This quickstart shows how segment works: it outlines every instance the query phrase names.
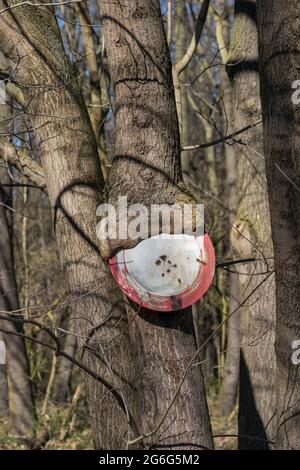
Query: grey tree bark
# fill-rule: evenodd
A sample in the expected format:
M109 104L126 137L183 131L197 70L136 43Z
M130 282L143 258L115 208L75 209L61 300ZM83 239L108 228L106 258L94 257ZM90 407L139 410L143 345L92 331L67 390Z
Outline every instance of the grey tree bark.
M276 295L276 360L277 370L276 377L277 449L291 450L300 448L300 368L292 360L292 343L300 338L300 317L299 313L300 297L300 232L299 228L300 212L300 147L299 140L300 122L299 99L292 100L293 91L292 86L294 81L299 80L300 26L299 20L300 4L296 0L292 0L283 6L279 0L258 0L259 61L264 135L264 145L275 259Z
M35 410L32 393L28 360L25 342L22 337L14 336L9 336L3 333L3 338L6 348L6 354L8 382L10 429L13 435L24 437L32 435L35 421ZM6 186L11 182L8 172L8 166L1 158L0 165L0 277L0 312L7 314L12 314L18 318L22 318L19 301L14 266L13 239L12 198L11 188ZM0 131L4 134L9 132L10 127L8 119L9 110L6 104L0 104ZM23 327L21 322L17 324L9 321L1 320L0 326L16 333L23 333ZM5 384L5 378L3 378Z
M240 313L237 312L229 318L227 325L227 334L226 353L224 377L220 392L220 411L222 415L228 416L235 407L238 395L240 352ZM236 188L237 183L236 178L236 166L235 149L233 145L229 145L224 143L224 154L226 161L226 174L227 206L229 210L228 217L229 234L234 224L236 216L237 199ZM222 67L221 74L221 85L223 93L223 100L226 113L226 122L223 124L227 134L232 133L234 126L233 101L233 90L226 69ZM229 314L237 309L238 305L239 289L238 275L231 271L228 275L228 288L229 292L228 307ZM222 46L221 41L225 43L225 48L221 49L222 60L225 66L228 59L228 50L230 39L230 27L228 17L223 22L219 20L221 29L220 34L217 29L217 39L219 34L223 35L218 41L219 47ZM228 4L222 0L218 6L223 8L223 12ZM229 252L233 255L231 246Z
M103 183L95 138L73 69L67 59L51 9L21 5L0 16L0 39L6 51L17 61L20 54L27 59L18 61L16 77L28 101L33 125L40 140L40 153L52 207L57 240L61 258L71 291L77 302L74 311L74 332L80 334L81 358L111 384L109 391L89 377L85 381L96 448L112 449L125 448L130 440L157 427L157 431L149 436L150 441L166 439L184 447L212 447L212 438L201 371L197 366L191 368L168 414L162 419L192 354L196 352L190 310L168 316L142 311L137 314L129 308L130 323L124 315L124 300L115 285L105 263L101 263L95 235L96 209L102 198ZM117 142L115 159L112 167L108 189L118 188L118 194L128 195L131 202L156 202L167 194L169 199L183 190L173 188L181 179L180 164L179 135L171 76L171 68L158 1L122 1L122 5L112 1L102 3L102 19L116 101ZM118 391L120 400L115 400Z
M175 202L177 187L181 184L180 149L179 134L172 78L171 64L158 0L123 1L121 5L113 1L101 3L102 22L107 49L109 66L116 103L115 109L117 130L116 153L108 181L109 197L113 202L117 195L127 195L130 202L142 202L148 204L152 202ZM150 434L149 439L153 446L158 442L167 447L171 443L179 448L209 448L213 446L204 385L200 366L195 366L190 369L181 388L176 390L190 359L196 350L191 308L168 315L143 309L135 312L132 308L128 310L132 342L135 346L135 362L137 395L139 399L144 433ZM168 407L176 395L174 402L167 414Z
M267 441L273 441L275 425L275 392L274 388L275 370L274 332L275 312L275 282L273 274L266 280L266 274L262 274L272 267L273 250L269 218L268 198L265 174L265 167L262 152L262 126L257 125L241 136L242 145L236 146L237 198L237 219L232 234L232 238L236 253L242 258L252 256L260 260L253 264L245 265L237 271L244 273L239 275L240 291L239 296L241 300L264 281L247 305L241 308L241 345L239 411L239 449L264 449L269 448ZM259 91L257 26L256 21L256 4L255 0L245 1L235 2L235 14L228 61L228 71L232 81L234 102L233 113L235 117L235 128L239 129L262 118Z
M35 137L40 141L40 153L53 213L53 219L61 261L67 278L75 306L74 311L73 333L80 335L81 358L86 365L106 379L110 385L109 390L90 377L86 377L86 389L90 412L95 448L116 449L125 447L128 438L132 437L133 420L136 421L137 410L135 394L133 360L128 334L128 327L123 299L116 289L107 267L101 262L95 237L96 209L102 199L103 182L96 142L87 112L74 71L65 54L57 25L51 7L35 7L23 4L0 15L0 29L1 47L18 65L14 78L19 84L29 105L26 110L31 114L33 126L36 130ZM120 391L126 416L111 390ZM1 2L1 9L8 6L19 2ZM134 417L130 422L129 410Z

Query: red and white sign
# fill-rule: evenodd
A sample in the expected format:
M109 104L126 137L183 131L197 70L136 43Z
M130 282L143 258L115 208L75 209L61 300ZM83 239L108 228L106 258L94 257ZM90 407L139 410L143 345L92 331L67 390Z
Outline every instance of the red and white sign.
M173 311L185 308L193 304L204 295L212 283L215 267L215 255L213 246L208 234L199 237L188 235L165 235L153 237L142 241L132 249L122 251L110 259L109 264L114 278L123 292L137 304L152 310L161 311Z

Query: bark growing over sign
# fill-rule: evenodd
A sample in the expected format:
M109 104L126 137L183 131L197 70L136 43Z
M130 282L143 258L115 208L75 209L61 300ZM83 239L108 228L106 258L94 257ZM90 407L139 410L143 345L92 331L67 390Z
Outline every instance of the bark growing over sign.
M171 64L158 0L124 1L122 6L113 2L105 2L101 4L102 23L106 40L110 71L116 103L115 107L117 131L116 154L109 178L108 189L111 200L119 194L128 195L129 201L147 204L163 202L172 204L180 199L193 200L181 190L180 149L179 134L171 71ZM212 448L212 439L202 375L199 365L190 370L180 390L178 386L190 359L195 351L195 343L191 310L167 314L142 310L137 314L129 308L131 338L136 349L135 360L137 391L141 408L141 418L145 434L153 432L149 439L155 442L160 435L163 444L180 443L182 448L204 447ZM161 423L164 414L176 395L175 402Z
M267 274L260 274L272 269L272 259L273 254L264 163L261 125L257 125L236 140L242 144L236 146L237 218L232 231L232 238L236 253L241 258L254 257L261 260L253 264L248 264L237 270L244 272L239 277L240 290L239 295L240 300L264 281L255 294L255 302L241 309L241 345L239 409L239 449L267 449L274 436L275 418L275 393L274 388L275 366L274 333L275 307L275 282L274 275L266 279ZM232 80L234 104L233 111L235 118L235 129L239 129L251 123L257 122L261 117L261 108L259 92L258 59L258 48L255 1L235 1L235 14L228 63L228 71Z
M277 367L276 382L277 428L277 449L300 449L299 431L300 427L300 368L292 363L292 342L300 339L300 318L299 314L300 294L300 151L299 135L300 131L300 117L299 104L292 102L293 91L292 86L294 81L299 80L300 28L299 18L300 12L300 5L298 1L292 0L283 6L281 0L258 0L258 16L260 75L266 167L275 258L276 294L276 363Z
M179 133L172 79L172 69L158 1L141 2L124 2L123 9L126 13L122 12L122 8L113 2L105 2L101 5L102 15L102 22L108 55L108 61L114 91L116 98L115 108L117 135L114 158L107 185L108 201L116 205L119 196L127 196L128 204L142 203L149 208L151 204L195 204L193 197L187 193L182 181L181 168L178 158L180 151ZM131 240L114 240L109 244L101 243L100 247L103 258L107 258L123 247L133 246L138 242Z

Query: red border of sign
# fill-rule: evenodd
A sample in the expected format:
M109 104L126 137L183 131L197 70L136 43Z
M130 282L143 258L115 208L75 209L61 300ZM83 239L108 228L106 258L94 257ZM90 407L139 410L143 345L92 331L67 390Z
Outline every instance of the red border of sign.
M112 274L115 280L123 292L132 300L139 305L152 310L161 311L174 311L189 307L201 298L206 293L212 282L215 269L215 254L213 245L208 234L205 234L203 246L205 251L206 264L203 264L198 276L193 285L185 291L175 296L163 296L155 294L147 294L147 298L142 299L140 295L130 283L128 277L128 271L125 263L119 263L116 257L110 258L109 263Z

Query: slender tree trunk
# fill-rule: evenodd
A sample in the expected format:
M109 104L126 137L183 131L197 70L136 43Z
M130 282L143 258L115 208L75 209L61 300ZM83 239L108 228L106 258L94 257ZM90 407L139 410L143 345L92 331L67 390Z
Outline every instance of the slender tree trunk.
M98 147L98 151L100 158L102 172L105 179L107 178L108 170L108 163L105 145L104 121L109 108L109 100L103 70L102 73L102 80L101 80L96 51L96 46L92 30L89 25L91 24L88 7L83 3L77 6L82 31L83 41L86 58L87 68L89 72L90 82L90 103L92 107L89 114L96 139Z
M2 336L6 346L9 400L10 427L12 435L23 436L29 435L33 432L33 428L35 421L35 411L33 399L25 341L22 337L14 336L9 336L5 334ZM12 218L12 193L11 188L4 186L11 182L6 165L2 159L0 162L0 312L7 314L13 311L15 315L21 318L19 301L14 268ZM6 119L8 115L8 109L6 104L0 104L0 131L4 133L9 132L10 127ZM23 333L23 327L21 323L16 324L12 322L1 320L1 327L19 333Z
M220 408L223 415L228 416L232 411L236 403L238 391L239 377L240 349L241 338L240 337L240 312L238 311L229 318L227 325L227 331L226 354L224 378L221 391L220 400ZM226 170L227 176L226 180L228 192L228 207L230 211L228 220L230 229L230 232L235 221L236 201L236 186L235 153L232 145L225 145ZM229 289L229 293L228 308L229 314L233 312L238 308L239 288L238 274L230 272L228 277ZM224 101L229 119L232 119L232 106L230 110L230 101L233 95L230 93L229 97L224 96ZM233 127L230 125L228 131L230 133Z
M16 336L3 335L6 346L7 354L7 365L9 385L9 404L11 424L11 432L16 435L25 436L32 432L35 419L35 413L33 401L32 390L29 374L28 360L24 338ZM17 291L13 262L13 258L12 235L10 227L10 217L9 210L3 204L11 206L10 190L1 186L0 207L0 223L1 227L0 236L0 270L1 274L0 287L0 311L5 313L14 312L18 312L20 308ZM6 329L23 334L23 328L21 324L16 325L12 322L1 320L1 326ZM2 185L6 181L10 181L10 178L3 178L3 173L7 173L7 169L3 167L0 171L0 178Z
M299 20L300 6L299 1L293 0L284 5L278 0L258 0L258 20L261 92L264 134L264 143L273 239L275 254L276 300L277 313L276 320L276 362L277 366L276 383L277 439L277 449L300 449L300 368L292 362L293 342L300 339L300 229L299 225L300 215L300 145L299 141L300 125L299 102L292 99L293 91L292 86L294 81L299 80L300 26Z
M64 403L68 398L69 394L69 390L73 367L73 363L65 358L61 358L55 378L53 395L53 399L55 402ZM76 353L76 344L77 346L76 336L71 334L67 334L65 339L64 346L64 352L68 354L69 356L74 357ZM72 321L70 320L68 329L70 332L70 328L72 328Z
M113 1L101 3L102 22L106 44L111 78L116 101L116 124L117 130L116 153L109 179L110 198L114 200L115 195L128 195L129 201L144 202L167 202L167 196L181 180L179 133L171 70L171 64L158 0L125 1L120 4ZM141 419L144 434L153 431L149 439L153 446L158 442L163 445L175 444L180 448L211 448L213 444L201 369L197 365L190 369L182 386L176 395L178 386L190 359L196 351L191 309L168 314L141 310L128 309L132 342L135 346L136 389L141 409Z
M179 62L186 52L187 46L187 40L186 40L188 31L187 24L188 20L185 1L175 1L175 23L174 34L175 56L175 62ZM181 107L181 120L180 137L181 145L189 145L189 134L188 111L188 104L186 87L180 84L180 102L176 105ZM183 176L184 178L186 173L189 175L190 171L190 156L189 152L181 152L181 161ZM184 83L187 74L183 72L180 79Z
M0 358L0 419L8 417L8 408L9 404L8 399L8 378L6 362L6 348L2 333L0 333L0 351L1 349Z
M236 147L237 164L237 219L232 234L233 243L238 256L243 257L253 256L261 260L254 264L243 265L238 271L244 273L239 276L241 300L263 282L247 304L241 308L241 361L239 407L239 449L265 449L269 447L267 441L274 439L275 411L275 400L274 381L275 373L274 328L275 306L275 287L274 276L270 276L266 281L266 274L259 274L266 272L268 267L272 268L272 260L273 252L270 225L264 161L262 155L262 127L258 125L242 135L240 139L244 144ZM228 69L232 81L234 101L235 128L239 129L260 119L261 111L259 92L257 32L256 21L256 1L235 1L235 15L228 62Z
M226 354L224 378L220 394L220 410L223 415L228 416L233 410L237 400L239 379L240 345L240 313L237 312L229 318L227 325L227 331ZM230 232L235 222L236 214L237 197L236 192L236 167L235 150L233 145L224 144L224 150L226 165L227 206L229 210L228 223ZM233 101L233 90L226 69L222 67L221 74L221 79L223 94L223 100L226 113L226 119L224 126L227 134L232 133L234 128ZM238 306L239 288L238 275L232 272L228 274L229 294L228 308L229 314L234 311ZM228 19L224 20L224 25L220 18L219 33L222 37L218 42L219 47L224 43L221 54L225 66L228 59L227 45L229 44L229 28ZM226 3L222 0L220 6L226 7ZM231 247L230 251L232 255Z

